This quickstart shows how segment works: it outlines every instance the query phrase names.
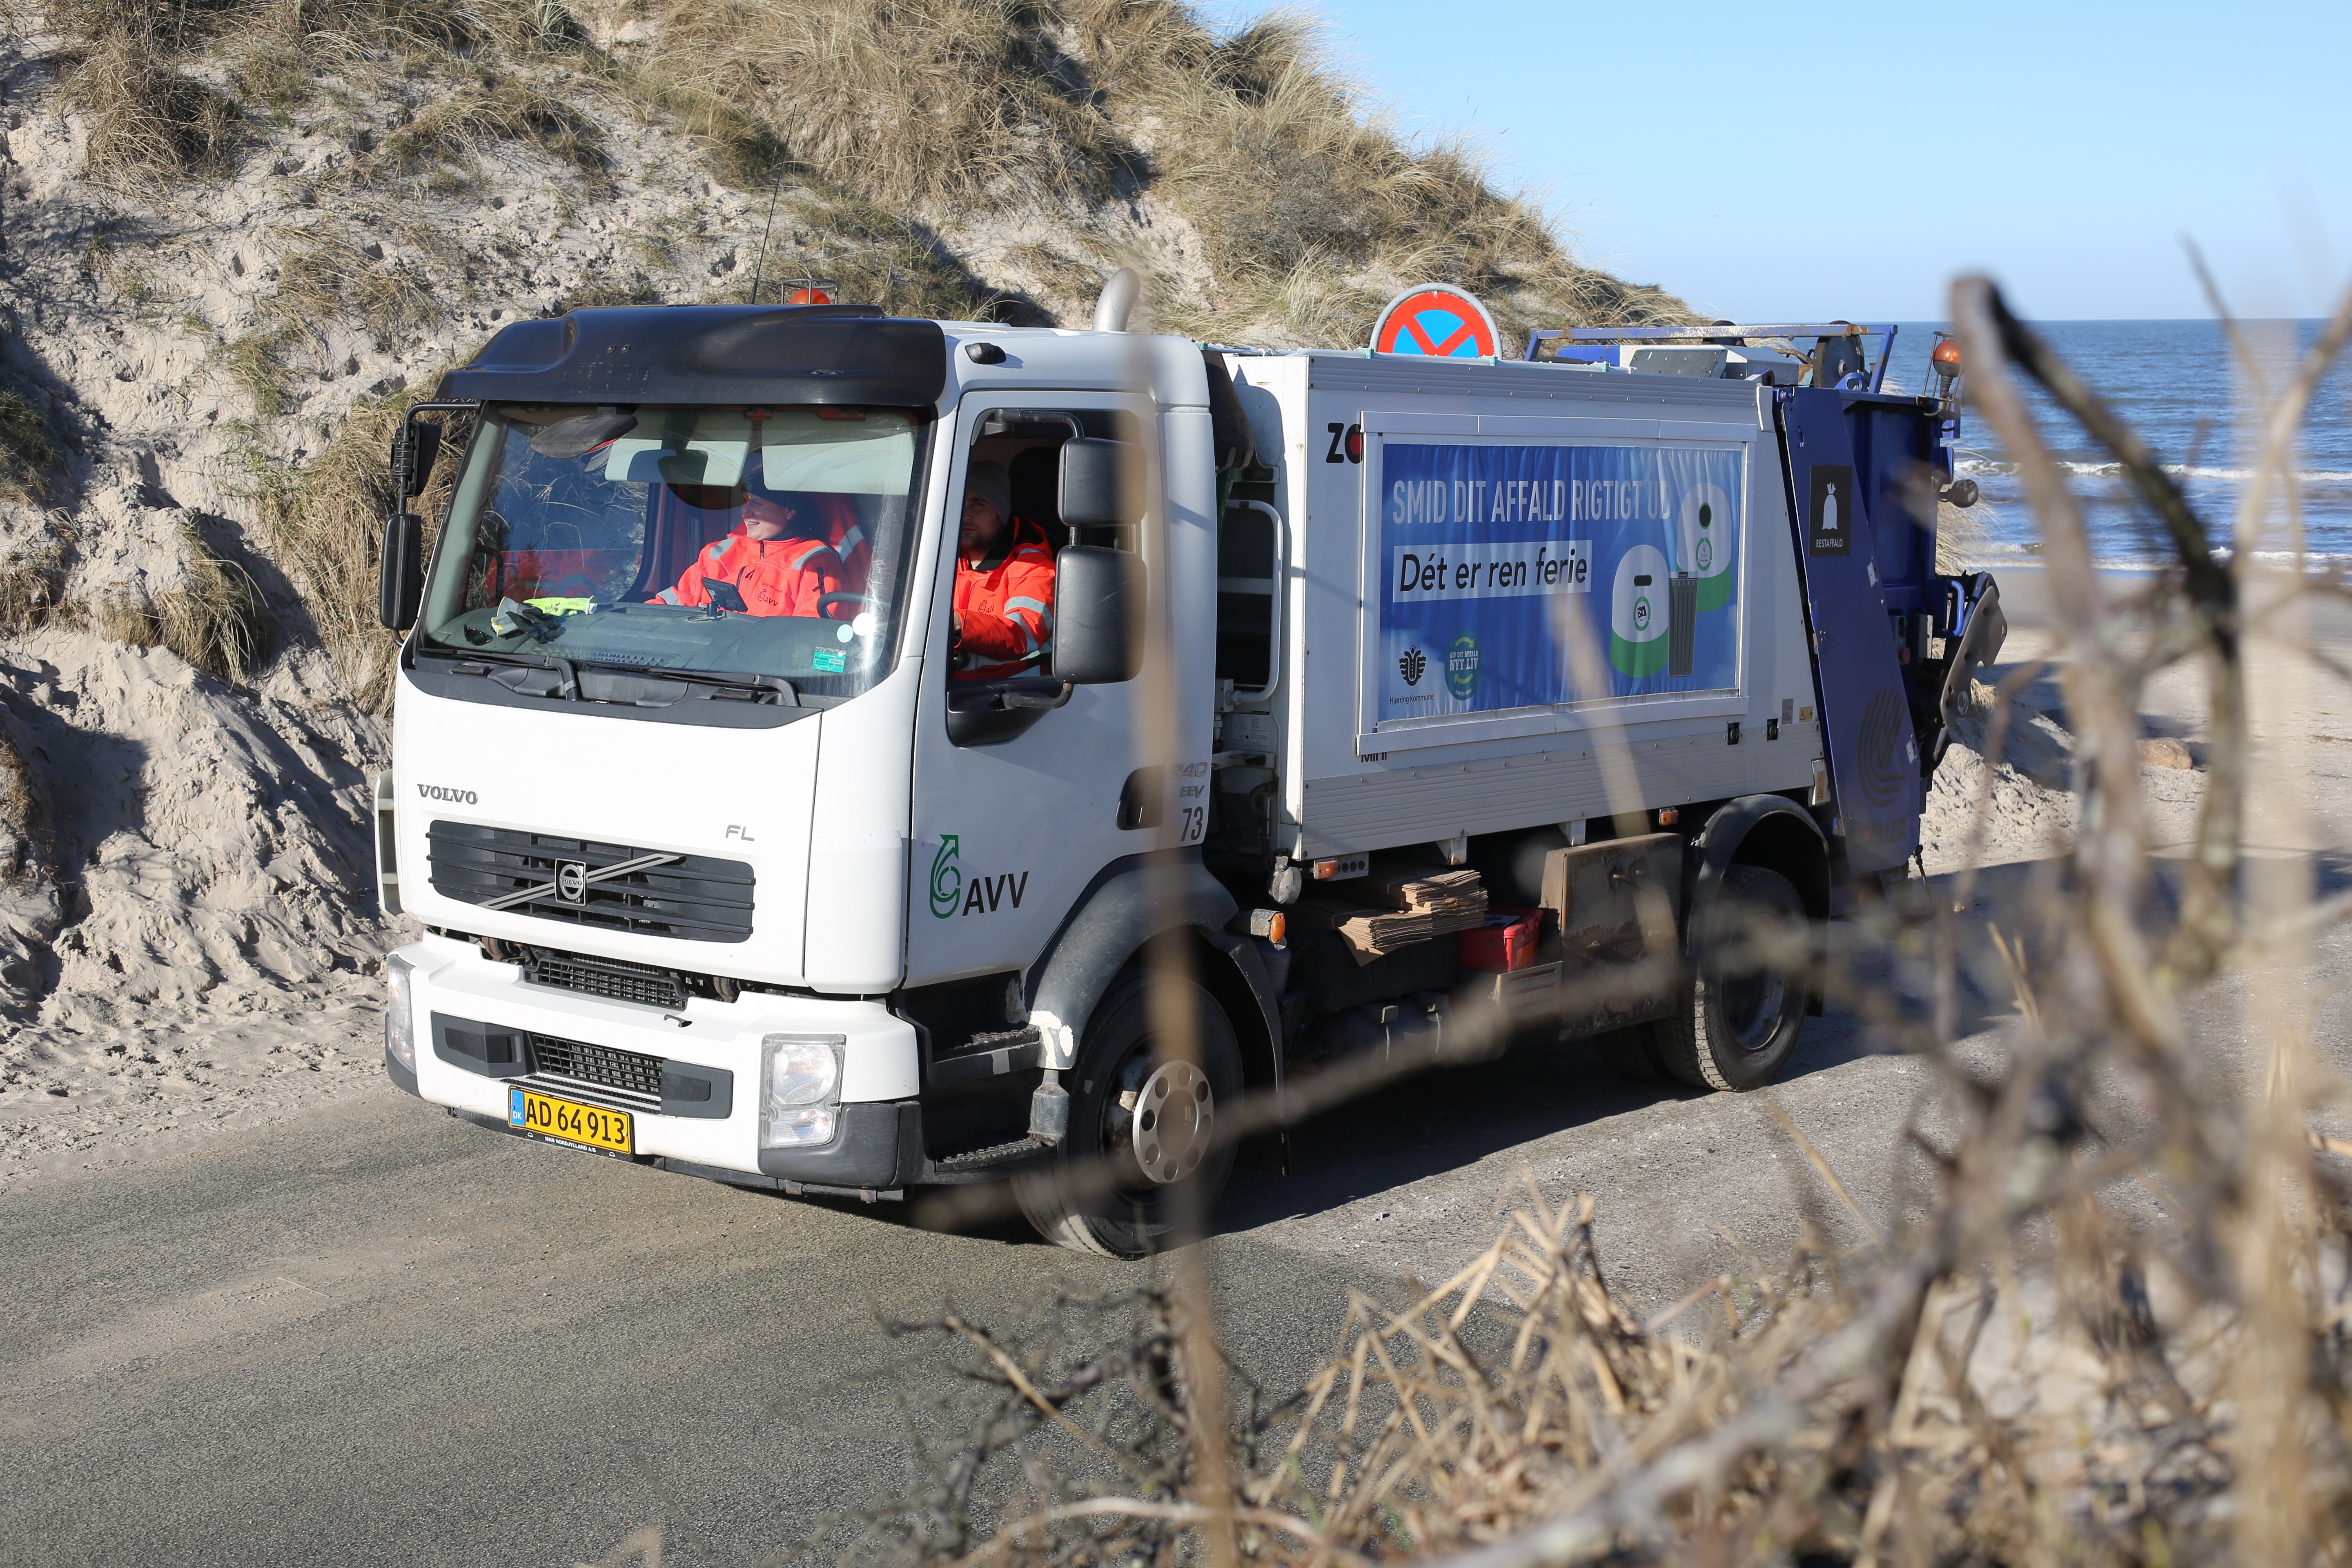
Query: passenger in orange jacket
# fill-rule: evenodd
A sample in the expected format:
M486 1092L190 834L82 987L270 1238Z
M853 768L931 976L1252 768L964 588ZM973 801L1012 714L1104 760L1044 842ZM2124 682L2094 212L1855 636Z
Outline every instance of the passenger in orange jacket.
M822 595L842 591L841 562L823 541L795 536L796 498L772 497L754 491L746 495L740 530L707 546L684 573L677 585L657 595L657 602L691 606L708 605L717 599L723 609L739 608L725 589L731 588L744 612L757 616L818 616ZM844 605L831 607L836 613L847 613L853 607Z
M818 525L802 531L827 542L840 563L840 573L845 591L865 594L867 590L872 561L872 545L856 510L848 496L835 493L810 495Z
M950 648L956 666L951 680L969 681L1049 672L1056 562L1044 531L1034 523L1012 514L1009 476L1002 464L975 460L971 466L960 530Z

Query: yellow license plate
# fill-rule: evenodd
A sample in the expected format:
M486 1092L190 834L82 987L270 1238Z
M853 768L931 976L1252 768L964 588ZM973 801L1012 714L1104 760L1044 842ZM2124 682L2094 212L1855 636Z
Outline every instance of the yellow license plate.
M509 1126L537 1136L622 1155L634 1154L632 1114L566 1100L514 1087L509 1091Z

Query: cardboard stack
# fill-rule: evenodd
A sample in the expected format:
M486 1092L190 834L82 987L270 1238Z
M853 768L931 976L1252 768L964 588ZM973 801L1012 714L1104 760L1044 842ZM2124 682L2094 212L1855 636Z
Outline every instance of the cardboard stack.
M1411 944L1484 925L1487 896L1476 871L1410 867L1376 869L1369 876L1334 883L1302 903L1297 911L1300 923L1335 931L1346 940L1359 963L1365 963Z

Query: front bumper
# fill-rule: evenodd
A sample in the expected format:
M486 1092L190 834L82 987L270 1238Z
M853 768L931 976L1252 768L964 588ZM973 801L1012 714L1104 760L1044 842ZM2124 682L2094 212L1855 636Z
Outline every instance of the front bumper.
M517 966L491 962L470 944L430 936L399 954L410 962L416 1063L413 1082L388 1060L394 1080L427 1101L505 1128L512 1086L631 1112L638 1161L743 1184L877 1194L919 1181L924 1162L919 1108L919 1055L915 1029L878 1002L747 992L732 1004L696 997L682 1009L664 1009L525 983ZM838 1035L845 1040L834 1137L823 1145L761 1150L759 1120L762 1037L773 1033ZM524 1042L533 1037L655 1059L663 1085L700 1079L731 1086L731 1095L704 1093L698 1104L536 1070L541 1057Z

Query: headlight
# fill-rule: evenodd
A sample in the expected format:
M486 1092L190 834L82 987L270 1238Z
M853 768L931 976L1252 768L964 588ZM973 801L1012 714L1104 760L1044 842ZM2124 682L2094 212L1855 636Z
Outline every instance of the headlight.
M397 955L388 955L385 962L385 976L388 992L385 1011L385 1038L388 1058L412 1075L415 1071L416 1060L412 1001L412 964Z
M821 1144L830 1142L835 1132L835 1109L833 1103L840 1084L842 1054L846 1037L769 1035L762 1041L761 1147L780 1148Z

